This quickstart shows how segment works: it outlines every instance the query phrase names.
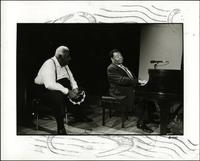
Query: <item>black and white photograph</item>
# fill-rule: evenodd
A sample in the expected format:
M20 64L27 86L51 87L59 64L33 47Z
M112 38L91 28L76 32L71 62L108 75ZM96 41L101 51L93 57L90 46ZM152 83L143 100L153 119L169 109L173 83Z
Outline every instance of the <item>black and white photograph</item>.
M199 1L177 1L173 2L163 1L2 1L1 6L1 115L1 148L2 160L117 160L199 160Z
M170 134L183 135L183 65L183 24L143 24L127 23L87 24L83 23L79 24L74 23L70 24L33 24L26 23L24 24L17 24L17 134L60 134L64 135L71 134Z

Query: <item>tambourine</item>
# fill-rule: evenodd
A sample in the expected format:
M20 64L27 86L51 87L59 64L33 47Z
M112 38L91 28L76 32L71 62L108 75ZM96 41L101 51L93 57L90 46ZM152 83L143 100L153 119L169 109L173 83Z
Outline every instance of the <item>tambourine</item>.
M84 91L85 90L79 90L76 97L74 98L69 98L69 101L75 105L79 105L83 102L84 102L86 95Z

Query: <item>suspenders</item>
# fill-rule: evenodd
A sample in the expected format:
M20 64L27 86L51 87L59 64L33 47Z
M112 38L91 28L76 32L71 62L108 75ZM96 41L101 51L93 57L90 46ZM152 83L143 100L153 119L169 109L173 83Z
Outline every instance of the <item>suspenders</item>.
M52 59L51 60L53 61L55 69L55 78L57 82L57 73L55 61Z
M73 102L73 105L78 105L76 104L80 105L83 101L84 102L86 95L84 91L83 90L78 93L78 98L73 99L69 98L69 100L72 104ZM57 83L57 75L56 64L54 60L52 58L51 60L53 61L55 69L55 73L56 81ZM69 83L72 83L70 82L71 78L70 80L70 75L67 68L65 66L65 69L67 72L69 76Z
M53 61L55 69L55 74L56 80L57 82L57 74L56 65L54 59L51 58L52 62ZM65 67L66 72L67 71L69 78L69 80L71 80L70 77L70 75L67 68Z

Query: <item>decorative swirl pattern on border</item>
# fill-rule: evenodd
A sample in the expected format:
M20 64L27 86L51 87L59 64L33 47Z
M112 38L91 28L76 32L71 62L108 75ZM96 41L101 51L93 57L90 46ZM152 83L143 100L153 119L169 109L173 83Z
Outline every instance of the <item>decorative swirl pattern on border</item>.
M82 156L87 151L91 151L90 155L94 158L107 158L115 156L125 159L181 159L185 158L190 159L199 158L199 144L193 143L189 140L182 137L149 136L108 136L88 136L79 138L74 136L65 137L59 136L50 136L32 137L34 143L33 148L35 152L40 153L49 152L55 154L59 156L64 156L69 159L76 159ZM62 17L46 22L49 23L110 23L162 23L174 23L183 21L181 11L177 9L170 10L158 8L159 7L153 5L149 7L141 5L120 5L119 7L110 9L108 8L101 8L94 13L90 13L82 11L68 14ZM175 17L178 18L175 22Z
M38 138L31 138L35 141L34 150L36 152L44 153L44 151L48 151L59 156L64 156L68 158L72 158L75 159L82 156L87 151L91 151L91 155L95 158L103 158L115 156L125 159L127 158L132 159L142 158L143 159L157 159L155 158L164 159L181 159L186 158L191 159L195 158L199 155L198 150L198 144L192 144L190 140L182 138L173 137L155 136L95 136L87 136L80 138L76 136L71 136L67 137L61 136L45 136Z
M154 6L153 4L152 7L159 11L168 12L171 10L161 9L159 8Z
M122 5L118 7L110 9L108 8L98 8L100 9L94 12L96 13L90 13L82 11L77 12L75 13L71 13L62 17L46 22L49 23L113 23L121 23L119 22L126 23L131 23L129 22L136 23L172 23L179 22L179 23L183 21L181 11L178 9L173 9L172 11L159 9L153 5L149 7L150 8L140 5ZM175 22L174 17L178 17L176 21Z
M67 23L65 22L70 23L97 23L96 19L92 14L85 12L80 11L80 12L75 13L71 13L69 14L54 20L49 21L46 23Z

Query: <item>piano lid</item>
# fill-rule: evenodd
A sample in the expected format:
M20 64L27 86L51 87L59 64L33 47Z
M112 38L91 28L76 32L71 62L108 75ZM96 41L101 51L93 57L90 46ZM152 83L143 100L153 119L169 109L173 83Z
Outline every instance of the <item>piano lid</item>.
M143 90L151 92L155 92L159 94L171 93L178 94L182 94L183 90L183 74L181 70L177 70L159 69L148 69L149 79L145 86L142 87L142 91Z

